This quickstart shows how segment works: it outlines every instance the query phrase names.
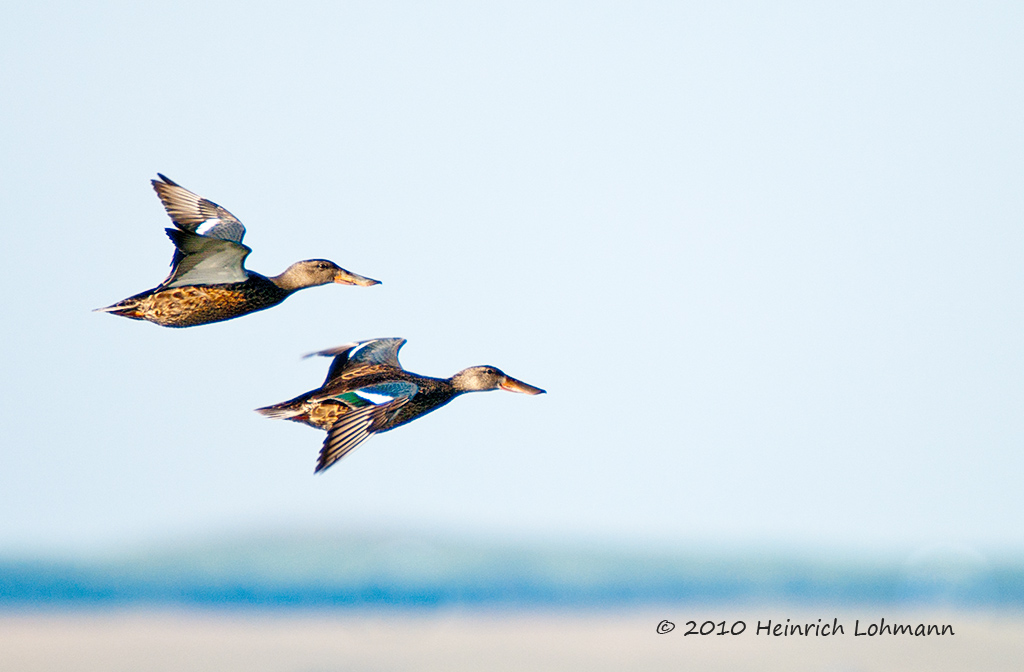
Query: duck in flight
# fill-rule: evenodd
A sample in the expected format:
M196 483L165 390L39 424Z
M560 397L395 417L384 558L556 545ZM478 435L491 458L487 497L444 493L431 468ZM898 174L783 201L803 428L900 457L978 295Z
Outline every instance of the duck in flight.
M284 402L255 410L269 417L295 421L328 431L314 472L322 472L350 452L373 434L394 429L437 409L463 393L501 389L507 391L536 395L546 391L508 376L493 366L473 366L445 379L424 376L404 370L398 360L398 352L407 340L402 338L381 338L352 343L308 355L333 357L326 380L321 387Z
M188 327L226 320L277 305L294 292L304 288L331 283L365 286L377 285L379 281L352 273L327 260L319 259L296 262L278 276L267 277L246 269L243 264L251 249L241 243L246 230L241 222L224 208L187 190L159 173L159 180L152 180L153 186L176 228L165 229L175 246L169 276L157 287L97 310L139 320L145 320L167 327Z

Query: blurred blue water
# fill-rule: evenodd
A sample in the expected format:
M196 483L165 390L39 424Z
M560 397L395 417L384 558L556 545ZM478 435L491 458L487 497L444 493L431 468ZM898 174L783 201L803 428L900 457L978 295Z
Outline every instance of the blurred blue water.
M111 557L57 561L40 558L0 560L0 608L147 605L270 607L368 607L433 608L442 606L596 608L665 603L751 603L925 605L1024 608L1024 562L1015 559L994 561L947 553L909 559L858 559L750 551L706 552L615 550L566 545L516 545L444 540L419 535L266 536L177 545Z

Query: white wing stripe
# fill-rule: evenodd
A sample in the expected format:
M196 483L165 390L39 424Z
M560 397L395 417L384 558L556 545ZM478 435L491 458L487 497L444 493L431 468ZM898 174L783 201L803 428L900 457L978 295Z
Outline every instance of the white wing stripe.
M217 226L223 222L220 218L209 218L196 227L195 233L201 235L205 235Z
M356 390L354 394L373 404L377 405L390 402L394 397L389 396L382 394L373 393L362 390Z

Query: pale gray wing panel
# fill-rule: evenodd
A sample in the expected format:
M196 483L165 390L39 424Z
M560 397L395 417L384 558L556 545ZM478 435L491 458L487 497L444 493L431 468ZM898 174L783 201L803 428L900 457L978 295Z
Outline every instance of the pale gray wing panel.
M244 268L244 260L251 251L247 246L233 242L172 229L167 229L168 233L178 249L175 258L177 262L163 286L174 287L189 285L207 285L243 282L249 277Z

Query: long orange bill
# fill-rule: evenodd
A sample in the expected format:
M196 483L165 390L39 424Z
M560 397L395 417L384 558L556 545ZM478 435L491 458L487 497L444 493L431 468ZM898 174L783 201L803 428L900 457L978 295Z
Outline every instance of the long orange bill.
M533 386L513 378L509 376L505 376L504 380L499 385L500 388L507 391L535 395L547 392L543 389Z
M340 284L364 286L370 286L380 284L380 281L355 274L341 268L335 275L334 282Z

